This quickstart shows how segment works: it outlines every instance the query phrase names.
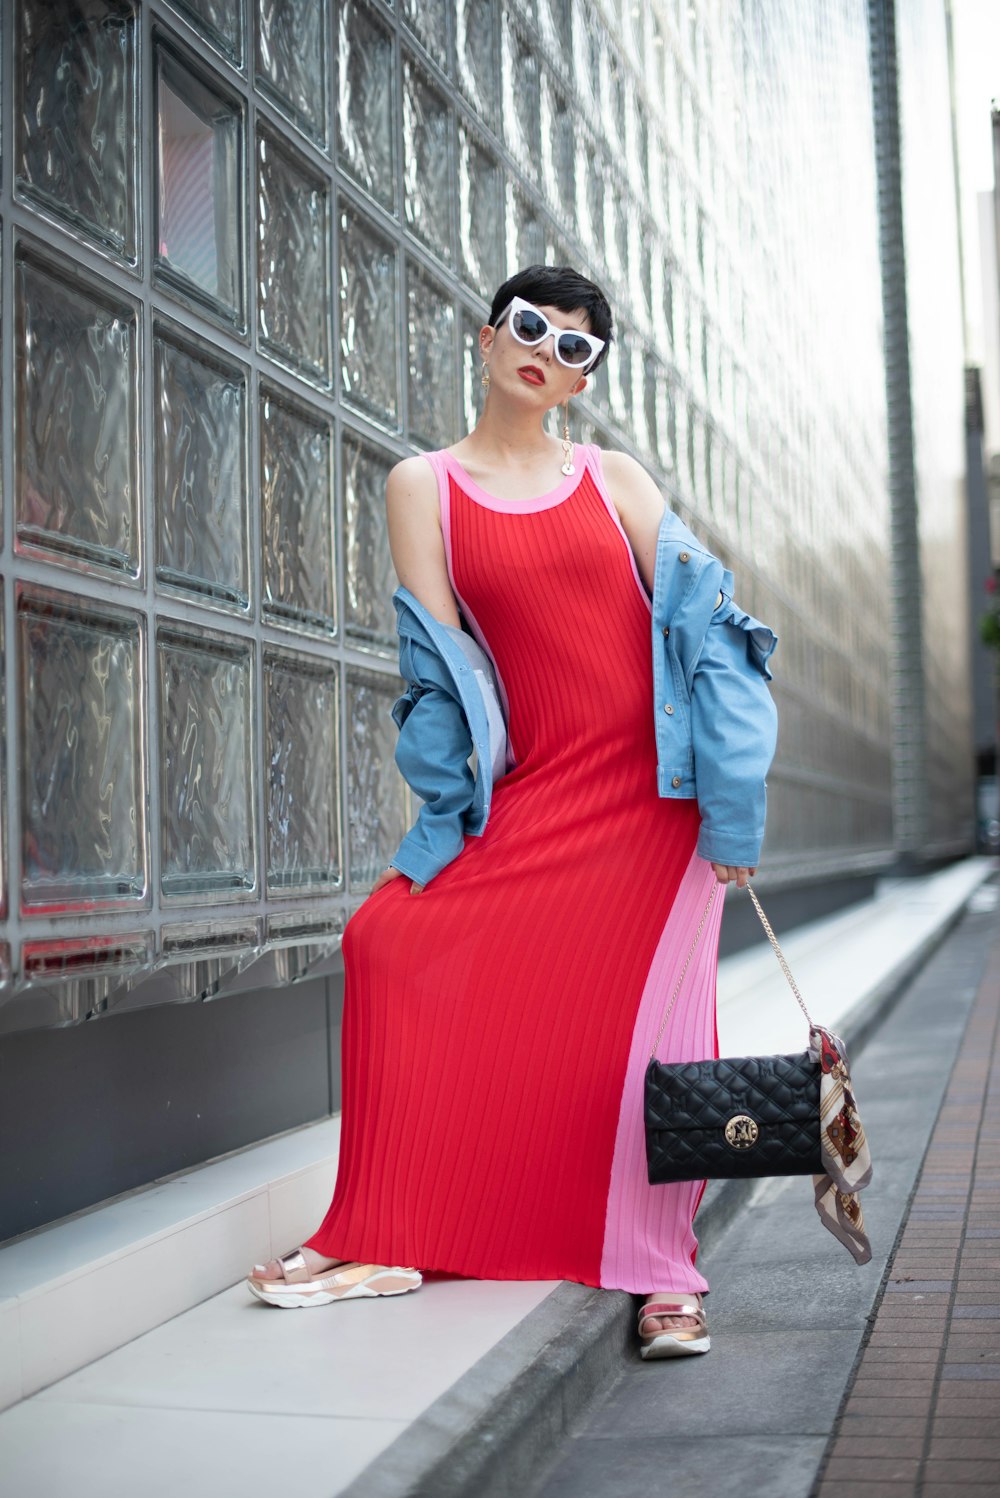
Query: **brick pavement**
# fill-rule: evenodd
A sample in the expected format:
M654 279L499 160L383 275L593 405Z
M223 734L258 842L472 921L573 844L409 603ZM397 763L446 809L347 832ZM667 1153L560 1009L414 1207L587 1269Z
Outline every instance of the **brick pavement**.
M980 1498L1000 1493L1000 937L997 933L931 1138L911 1206L889 1265L883 1295L849 1387L816 1490L818 1498L932 1498Z

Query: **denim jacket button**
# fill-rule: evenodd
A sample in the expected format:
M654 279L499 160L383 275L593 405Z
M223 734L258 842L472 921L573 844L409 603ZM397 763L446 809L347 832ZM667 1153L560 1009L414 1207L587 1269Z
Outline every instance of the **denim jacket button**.
M680 563L687 563L690 558L688 552L682 551L679 555L678 559Z
M671 786L676 789L680 787L681 783L681 778L678 776L674 776L671 781Z
M674 711L673 705L669 703L664 705L664 710L667 715L673 715Z
M664 626L662 632L664 638L669 638L670 630L668 626Z

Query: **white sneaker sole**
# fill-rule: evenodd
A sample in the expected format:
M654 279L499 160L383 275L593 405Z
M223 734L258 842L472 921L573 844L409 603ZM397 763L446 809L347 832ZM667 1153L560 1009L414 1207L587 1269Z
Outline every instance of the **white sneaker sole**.
M408 1282L404 1282L405 1271L387 1269L359 1283L340 1286L320 1283L314 1286L307 1284L293 1284L283 1287L272 1281L255 1281L251 1276L246 1282L248 1289L259 1301L281 1308L304 1308L329 1304L334 1301L364 1298L378 1298L403 1295L419 1289L422 1283L421 1276L406 1276Z

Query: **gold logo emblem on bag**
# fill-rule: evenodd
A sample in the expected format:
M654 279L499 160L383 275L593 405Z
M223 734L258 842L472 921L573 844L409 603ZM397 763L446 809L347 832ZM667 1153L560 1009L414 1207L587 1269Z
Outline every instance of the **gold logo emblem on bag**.
M744 1150L752 1148L758 1142L759 1132L758 1124L748 1115L744 1114L737 1114L730 1118L725 1127L725 1137L728 1144L736 1150Z

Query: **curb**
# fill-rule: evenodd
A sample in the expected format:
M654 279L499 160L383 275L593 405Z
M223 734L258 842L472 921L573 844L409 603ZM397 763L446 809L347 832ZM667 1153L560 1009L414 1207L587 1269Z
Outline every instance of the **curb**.
M341 1498L502 1498L529 1493L557 1443L562 1441L589 1404L612 1381L634 1349L632 1326L636 1298L626 1292L602 1290L565 1282L492 1349L342 1492ZM897 1003L918 971L963 917L968 901L963 899L883 981L860 999L838 1030L853 1055L860 1052ZM697 1218L699 1241L703 1247L720 1237L749 1202L759 1183L751 1179L709 1182Z

